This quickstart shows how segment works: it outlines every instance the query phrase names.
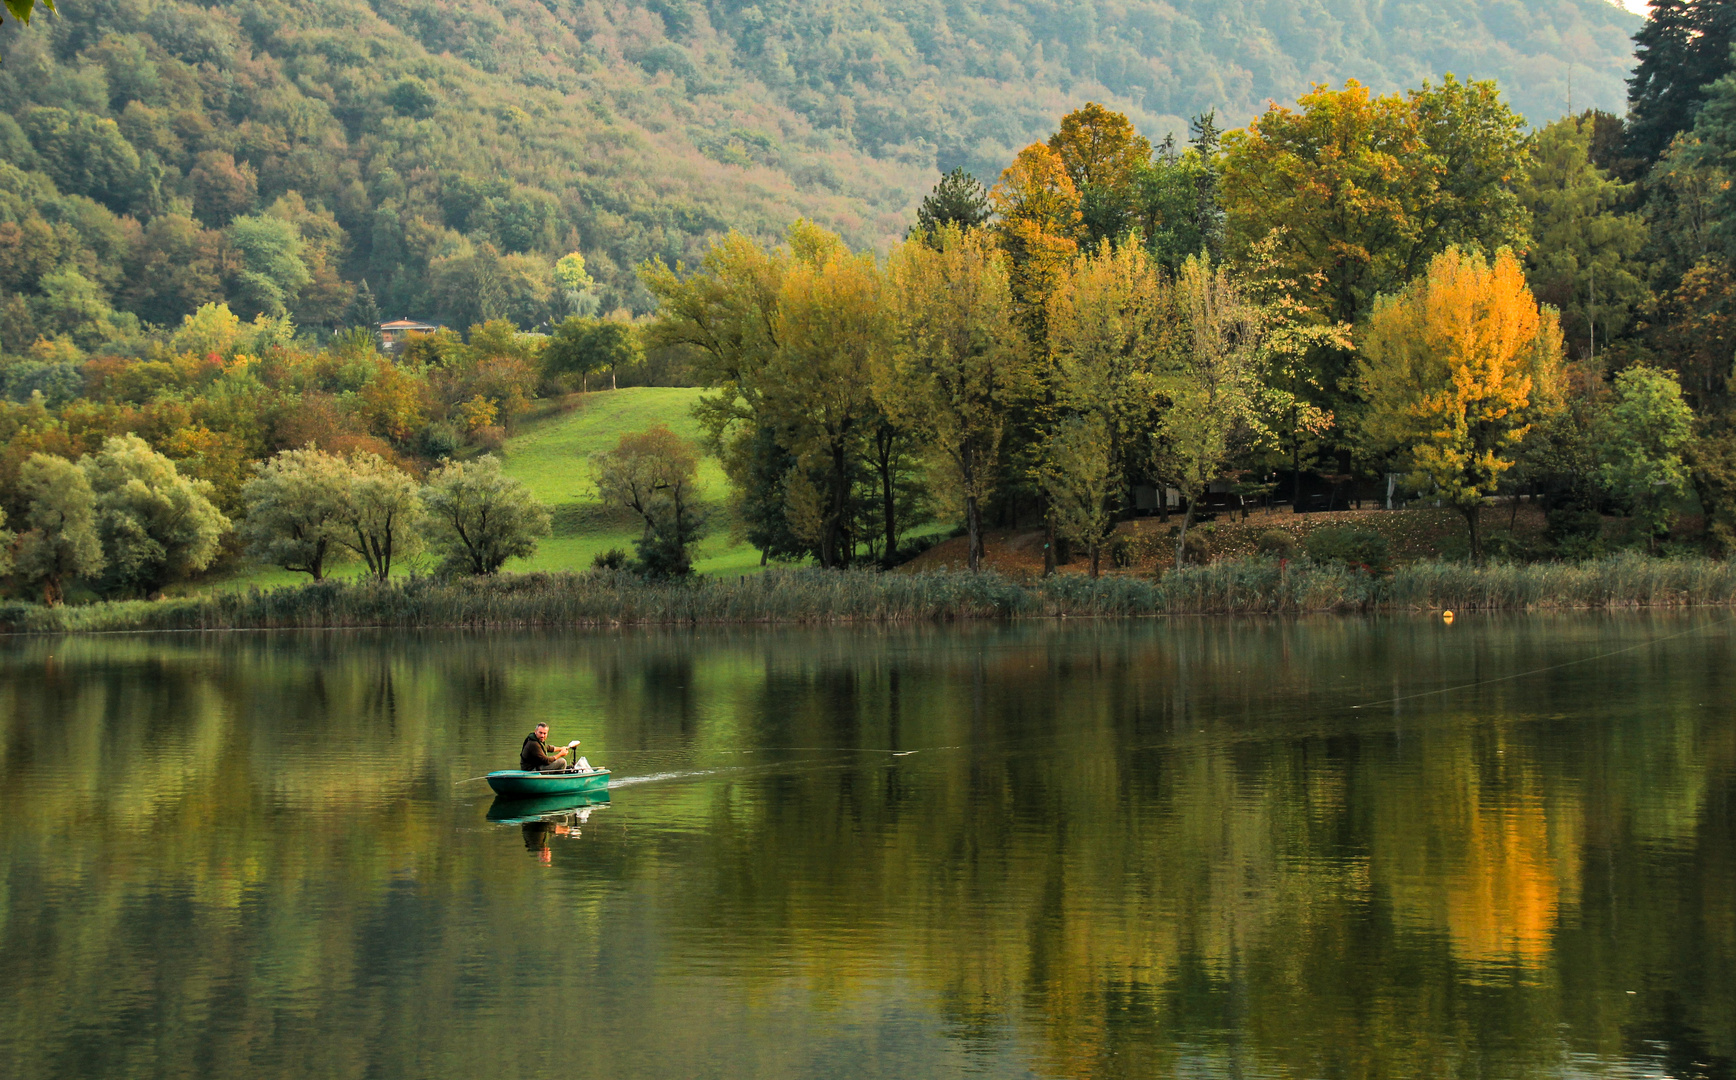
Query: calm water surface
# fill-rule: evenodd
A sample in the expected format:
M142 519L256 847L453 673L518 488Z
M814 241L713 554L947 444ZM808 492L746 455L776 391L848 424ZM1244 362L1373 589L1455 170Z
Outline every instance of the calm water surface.
M1732 1076L1736 1044L1736 621L1700 616L1089 623L1004 627L585 635L271 635L129 636L0 642L0 1073L34 1077L1095 1077ZM520 738L539 719L617 773L608 803L544 819L496 807L477 774L513 764Z

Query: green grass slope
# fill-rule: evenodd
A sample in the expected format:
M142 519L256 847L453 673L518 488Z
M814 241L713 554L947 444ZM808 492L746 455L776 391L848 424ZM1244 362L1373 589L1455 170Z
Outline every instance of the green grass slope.
M700 430L690 411L703 391L697 388L640 387L578 395L544 416L526 423L507 443L502 453L507 473L525 484L554 514L554 532L530 559L510 561L506 569L517 571L583 569L599 553L614 546L630 552L640 528L618 511L603 506L596 497L589 465L589 457L614 445L623 433L641 431L659 421L684 438L699 440ZM759 569L759 553L749 545L732 541L722 510L727 484L717 459L706 455L700 467L700 496L715 509L713 531L699 544L694 565L701 573L738 574Z
M550 406L546 413L525 423L502 449L505 472L525 484L552 512L554 532L540 541L534 557L510 560L505 569L519 572L587 569L597 553L618 547L631 554L640 529L621 513L602 505L596 497L589 467L590 456L615 444L622 433L640 431L661 421L682 437L697 441L701 433L690 411L703 390L695 388L640 387L578 395ZM758 550L732 539L723 507L728 487L718 460L708 455L701 460L700 497L715 512L713 532L699 543L695 561L697 571L710 574L744 574L760 570ZM170 595L185 595L307 583L308 576L274 567L245 564L169 588ZM362 573L362 563L353 561L330 565L329 576L349 579ZM405 563L402 571L426 567L426 558Z

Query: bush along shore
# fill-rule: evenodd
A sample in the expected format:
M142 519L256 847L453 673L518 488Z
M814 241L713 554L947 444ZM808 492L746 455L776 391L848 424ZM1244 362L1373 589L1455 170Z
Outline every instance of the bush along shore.
M1172 570L1160 578L1069 574L1025 583L991 572L931 571L913 574L797 569L736 578L655 582L623 572L506 575L445 580L415 576L386 583L327 581L302 586L152 601L115 601L76 606L0 605L0 632L25 633L384 627L574 627L861 622L904 622L1015 618L1454 610L1515 611L1736 604L1736 564L1701 558L1661 559L1623 553L1587 563L1517 564L1414 563L1379 577L1354 567L1301 560L1252 559Z

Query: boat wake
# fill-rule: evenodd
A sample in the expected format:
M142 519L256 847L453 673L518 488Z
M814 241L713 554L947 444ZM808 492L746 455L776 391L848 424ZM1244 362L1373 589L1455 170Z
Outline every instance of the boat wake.
M674 771L618 778L612 778L609 787L613 789L627 786L692 778L713 775L721 772L738 770L708 769L704 770Z

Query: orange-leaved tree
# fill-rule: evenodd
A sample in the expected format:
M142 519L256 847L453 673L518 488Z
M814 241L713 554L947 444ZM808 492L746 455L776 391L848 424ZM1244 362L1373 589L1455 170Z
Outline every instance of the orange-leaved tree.
M1021 323L1032 343L1042 343L1046 337L1046 306L1078 253L1081 218L1078 192L1061 155L1042 143L1033 143L1020 152L990 192L990 200L998 219L996 227L1001 245L1007 255L1011 290Z
M1398 452L1410 465L1410 482L1460 510L1467 522L1472 558L1482 560L1478 510L1509 469L1532 423L1560 401L1562 338L1556 311L1537 304L1514 253L1503 248L1492 260L1451 247L1434 258L1423 275L1395 295L1380 298L1363 331L1358 368L1360 386L1369 403L1361 430L1371 449Z
M1080 233L1088 246L1094 248L1104 241L1117 239L1134 220L1137 182L1142 171L1150 167L1153 149L1148 139L1139 135L1127 117L1091 101L1063 118L1059 129L1046 143L1058 155L1075 188L1082 217Z

